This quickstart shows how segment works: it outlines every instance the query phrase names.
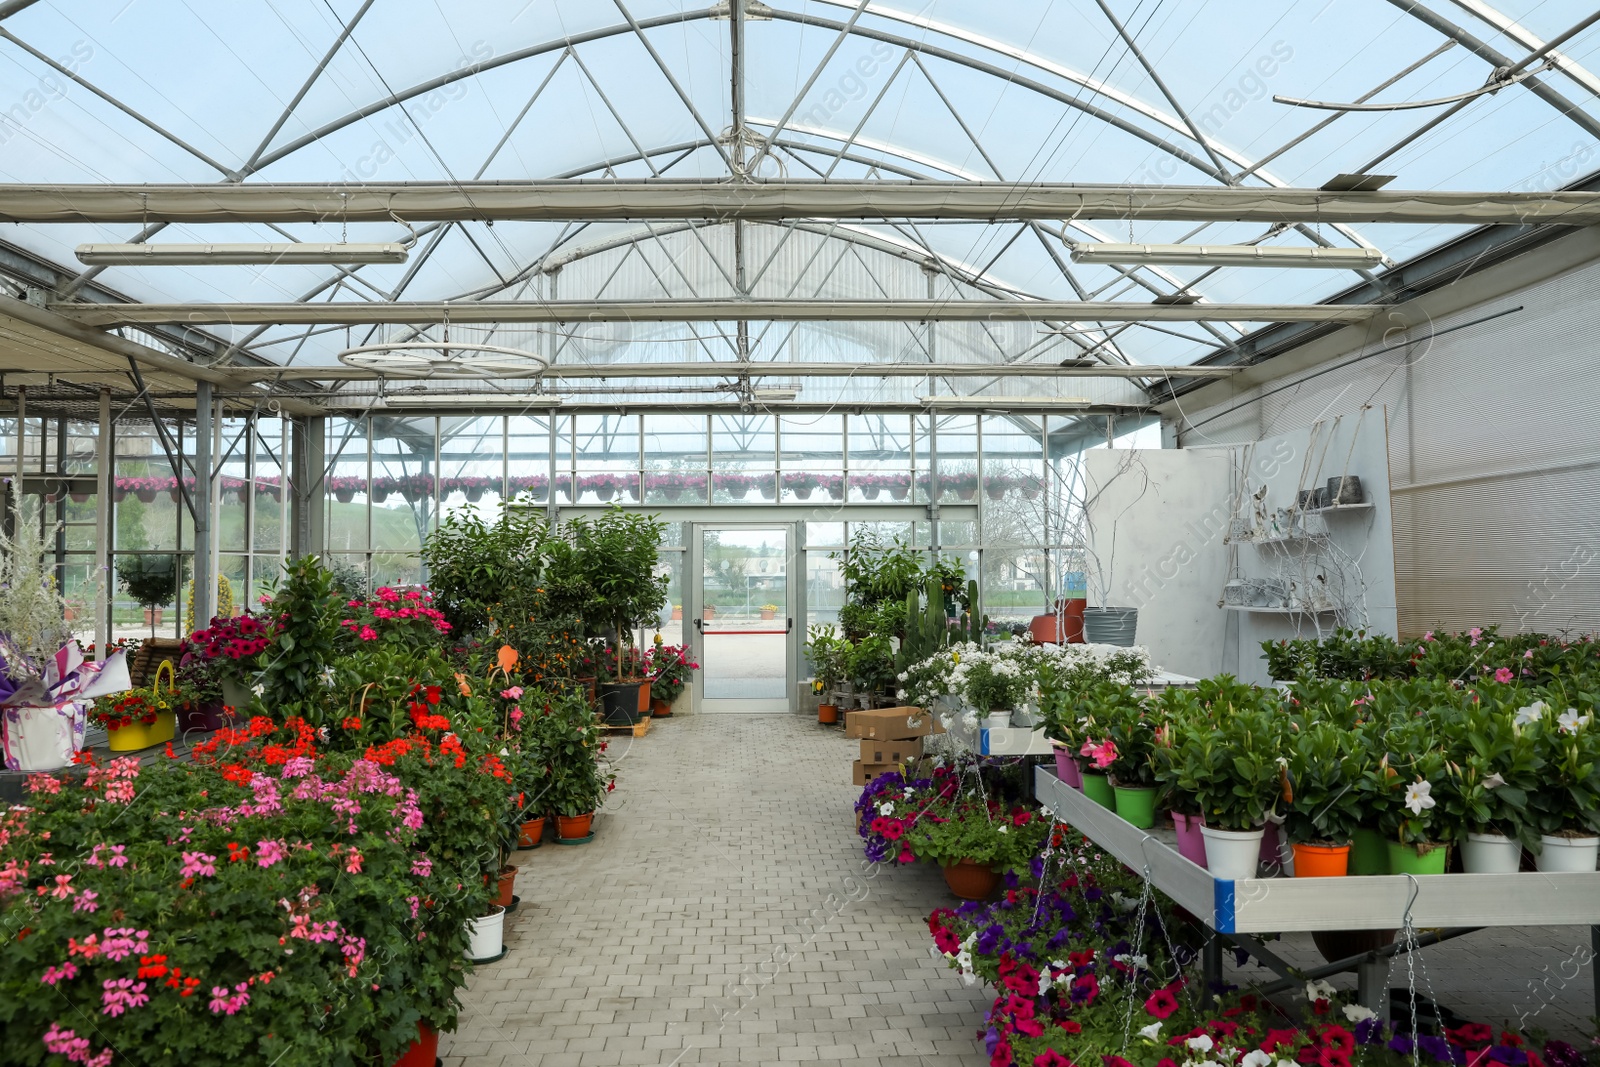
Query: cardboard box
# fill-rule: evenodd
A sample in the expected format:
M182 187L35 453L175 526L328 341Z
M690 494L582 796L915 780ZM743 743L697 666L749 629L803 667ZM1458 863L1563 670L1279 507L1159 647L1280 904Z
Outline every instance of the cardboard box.
M880 740L861 740L860 745L860 762L867 764L897 764L907 762L920 757L923 752L923 739Z
M849 712L846 717L846 736L850 738L886 741L911 739L945 731L933 714L911 705L891 708Z
M900 768L895 764L868 764L856 759L853 763L853 783L857 786L865 786L880 775L891 772L897 772Z

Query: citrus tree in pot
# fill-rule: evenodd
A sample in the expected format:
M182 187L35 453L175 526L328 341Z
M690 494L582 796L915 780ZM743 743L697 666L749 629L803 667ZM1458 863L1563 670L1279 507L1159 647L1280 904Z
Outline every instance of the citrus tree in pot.
M593 597L585 609L586 616L604 626L614 648L613 680L600 689L608 723L631 724L639 720L639 686L644 683L641 670L633 667L626 652L633 648L633 628L658 619L671 577L659 572L659 551L666 525L657 517L627 512L615 505L597 517L572 519L566 527L573 549L573 562Z

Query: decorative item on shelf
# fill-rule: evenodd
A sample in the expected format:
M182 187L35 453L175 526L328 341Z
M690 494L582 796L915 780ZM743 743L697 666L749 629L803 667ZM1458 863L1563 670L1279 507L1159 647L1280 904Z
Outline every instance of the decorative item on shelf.
M1253 592L1250 584L1245 578L1230 578L1225 584L1223 591L1223 604L1234 606L1242 606L1250 604L1253 599Z
M1360 477L1351 475L1329 477L1326 488L1326 506L1339 506L1359 504L1364 501L1363 489Z

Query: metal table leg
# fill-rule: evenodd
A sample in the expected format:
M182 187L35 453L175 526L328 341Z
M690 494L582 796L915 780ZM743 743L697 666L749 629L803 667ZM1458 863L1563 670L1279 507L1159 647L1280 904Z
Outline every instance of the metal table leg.
M1385 1024L1391 1021L1390 1002L1388 986L1389 959L1372 954L1363 959L1356 967L1358 979L1358 1002L1376 1014L1379 1020Z
M1222 968L1224 945L1224 938L1220 935L1213 933L1204 944L1202 951L1202 973L1204 988L1207 993L1220 987L1223 979Z

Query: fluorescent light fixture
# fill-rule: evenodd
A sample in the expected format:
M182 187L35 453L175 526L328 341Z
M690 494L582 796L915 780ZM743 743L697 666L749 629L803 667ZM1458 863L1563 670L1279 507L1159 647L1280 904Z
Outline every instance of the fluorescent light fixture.
M795 400L798 396L800 391L799 387L791 388L777 387L754 389L751 394L754 400L762 402L787 401Z
M1080 408L1089 406L1090 402L1087 398L1070 397L1066 398L1052 397L980 396L928 396L920 399L922 404L931 408L1001 410L1019 408L1035 409L1043 407Z
M1379 266L1386 261L1385 255L1377 249L1269 246L1265 245L1212 245L1092 243L1071 245L1071 257L1074 262L1115 265L1190 265L1220 267L1243 267L1254 266L1341 269L1358 269Z
M148 265L400 264L408 259L408 246L398 243L341 243L301 242L297 243L165 244L85 244L77 246L76 255L82 264L95 266Z
M440 391L409 395L389 395L387 399L389 407L433 407L446 408L459 405L502 405L521 404L530 410L554 408L562 404L562 397L545 394L487 393L449 392Z

